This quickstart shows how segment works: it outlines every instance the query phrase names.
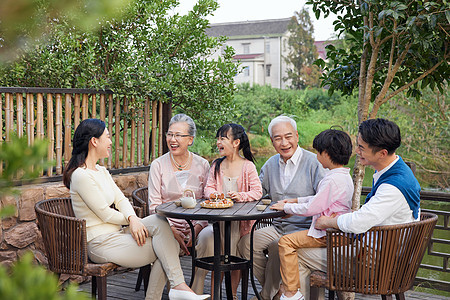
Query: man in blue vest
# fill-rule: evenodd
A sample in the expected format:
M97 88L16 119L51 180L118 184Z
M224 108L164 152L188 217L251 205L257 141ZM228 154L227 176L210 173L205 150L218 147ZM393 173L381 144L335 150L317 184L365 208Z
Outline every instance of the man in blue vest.
M366 199L365 204L357 211L335 217L320 217L315 224L317 229L335 228L345 232L356 233L361 233L365 232L374 226L383 225L392 225L418 221L420 217L420 185L411 170L395 152L401 143L400 129L394 122L384 119L371 119L360 123L356 151L362 165L373 167L376 171L373 177L373 187ZM312 270L319 270L326 271L326 248L306 248L299 250L299 268L302 292L306 299L309 299L309 275Z

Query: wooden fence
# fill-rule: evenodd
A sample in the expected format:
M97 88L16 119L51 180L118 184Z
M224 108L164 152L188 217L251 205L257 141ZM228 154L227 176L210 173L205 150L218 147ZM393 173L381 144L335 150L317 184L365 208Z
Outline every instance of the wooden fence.
M87 118L98 118L105 121L113 142L111 155L107 160L99 163L110 169L118 169L148 166L153 159L162 154L162 140L163 136L162 123L157 120L163 120L163 105L155 101L145 100L143 107L135 110L131 104L132 98L125 96L114 95L111 91L105 91L86 89L16 88L0 87L0 143L9 141L11 133L14 132L19 136L27 135L29 144L33 144L35 139L45 139L49 140L48 149L48 160L54 161L53 166L44 171L42 175L50 177L61 175L65 164L67 164L71 156L73 132L81 121Z

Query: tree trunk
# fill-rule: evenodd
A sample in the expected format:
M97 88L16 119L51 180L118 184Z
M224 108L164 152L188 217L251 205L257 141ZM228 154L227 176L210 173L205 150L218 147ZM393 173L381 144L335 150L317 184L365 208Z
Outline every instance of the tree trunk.
M352 177L354 184L354 193L352 199L352 210L355 211L359 209L360 205L360 197L362 189L363 182L365 171L365 166L364 166L360 163L359 156L357 155L353 169L353 179Z

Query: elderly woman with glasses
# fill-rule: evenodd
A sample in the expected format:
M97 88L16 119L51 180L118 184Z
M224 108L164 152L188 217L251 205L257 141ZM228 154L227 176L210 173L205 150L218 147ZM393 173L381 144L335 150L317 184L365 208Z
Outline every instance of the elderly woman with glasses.
M203 191L207 178L210 166L207 160L189 151L188 147L192 145L196 134L196 127L194 121L188 116L184 114L177 114L170 120L168 130L166 134L166 142L170 151L152 162L149 172L148 194L150 206L150 212L155 213L156 206L163 203L179 200L183 195L185 191L189 190L193 192L196 199L204 198ZM189 254L188 247L192 246L192 240L190 228L185 220L175 219L168 218L168 220L175 238L180 245L180 250L185 254ZM193 222L198 244L202 244L202 234L199 234L202 229L208 225L206 221ZM203 290L203 283L196 279L200 277L196 275L192 288L194 291L199 290ZM212 250L207 247L196 247L197 257L203 257L206 251L211 252ZM152 267L152 273L158 271L154 269L160 268L163 275L162 268L158 265ZM166 280L161 275L161 280Z

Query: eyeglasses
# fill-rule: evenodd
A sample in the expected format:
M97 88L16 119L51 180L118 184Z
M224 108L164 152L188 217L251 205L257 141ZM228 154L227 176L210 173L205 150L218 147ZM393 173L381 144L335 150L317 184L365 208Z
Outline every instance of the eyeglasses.
M192 135L184 134L185 135L181 134L176 133L178 134L168 133L170 132L166 133L166 136L169 140L173 138L174 136L176 140L180 140L183 137L189 137Z

